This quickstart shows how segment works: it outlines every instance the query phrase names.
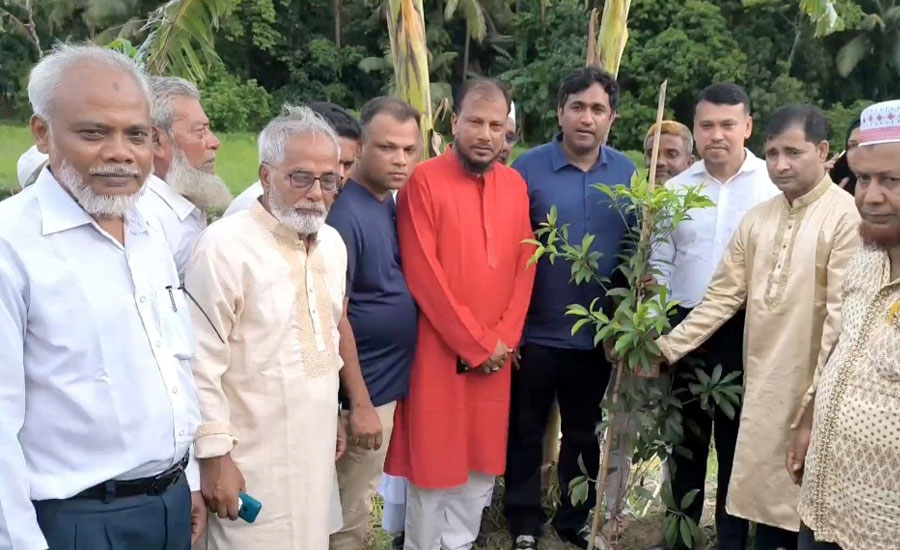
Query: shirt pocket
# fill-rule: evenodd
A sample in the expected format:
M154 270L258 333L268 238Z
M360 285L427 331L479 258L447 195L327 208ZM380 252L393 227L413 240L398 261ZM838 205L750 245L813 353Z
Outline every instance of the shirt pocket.
M182 289L172 286L168 286L157 292L156 301L159 313L160 323L160 329L164 343L171 354L180 361L189 361L195 356L195 343L186 296Z

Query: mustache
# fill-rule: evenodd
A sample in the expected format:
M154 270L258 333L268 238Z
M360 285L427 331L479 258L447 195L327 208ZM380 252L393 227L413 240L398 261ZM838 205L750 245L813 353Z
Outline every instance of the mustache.
M89 175L94 176L123 176L140 177L140 172L138 169L128 165L120 164L106 164L93 168L88 171Z
M293 209L312 211L317 213L324 214L326 211L324 204L317 202L301 202L294 205Z

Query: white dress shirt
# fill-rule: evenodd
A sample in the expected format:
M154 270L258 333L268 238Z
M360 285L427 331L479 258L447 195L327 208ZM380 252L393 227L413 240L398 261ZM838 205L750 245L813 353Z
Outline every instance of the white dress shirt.
M250 208L254 203L258 202L259 197L263 196L263 189L261 182L257 181L251 185L237 196L233 200L224 213L223 216L228 216L237 212Z
M158 220L175 261L180 279L183 280L185 268L200 234L207 225L206 214L187 199L177 193L164 181L152 174L145 184L145 189L137 204L144 217Z
M700 303L715 271L744 214L755 206L780 193L769 177L765 161L757 157L746 149L746 157L738 173L725 182L721 182L706 172L705 161L699 161L666 183L667 187L674 189L692 186L703 185L702 193L714 203L714 207L689 211L690 219L681 223L672 234L668 242L659 244L653 254L654 265L662 272L659 283L668 285L671 299L678 301L682 307L692 308Z
M31 500L64 499L107 480L152 477L177 464L189 451L200 419L191 368L194 346L189 309L172 258L161 231L152 220L144 220L135 207L126 217L124 246L99 227L56 181L46 167L33 186L0 203L0 426L0 549L37 550L47 547L37 523ZM192 489L199 489L197 470L193 460L187 476Z

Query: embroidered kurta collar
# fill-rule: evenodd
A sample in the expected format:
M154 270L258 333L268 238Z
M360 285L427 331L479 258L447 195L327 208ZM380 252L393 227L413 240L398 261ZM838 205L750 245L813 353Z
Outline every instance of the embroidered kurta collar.
M788 202L784 194L782 194L782 197L788 207L788 209L793 210L805 207L811 204L824 196L833 183L829 175L827 173L818 184L805 194L794 200L792 204Z

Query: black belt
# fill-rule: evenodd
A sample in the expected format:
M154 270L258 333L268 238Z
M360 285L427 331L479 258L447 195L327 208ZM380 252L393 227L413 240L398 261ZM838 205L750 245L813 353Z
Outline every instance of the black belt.
M160 496L180 480L188 463L189 458L187 453L179 463L157 476L132 480L111 480L91 487L77 494L71 498L102 500L107 503L118 497L128 497L141 495Z

